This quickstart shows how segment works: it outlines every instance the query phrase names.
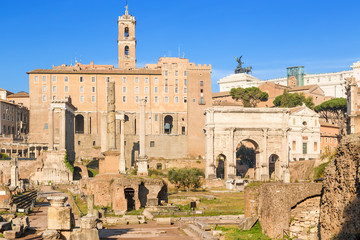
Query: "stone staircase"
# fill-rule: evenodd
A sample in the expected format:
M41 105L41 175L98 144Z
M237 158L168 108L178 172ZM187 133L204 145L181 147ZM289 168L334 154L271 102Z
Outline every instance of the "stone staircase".
M36 190L32 190L34 191L25 192L24 194L18 196L14 196L12 199L12 207L13 211L28 213L31 208L35 206L34 205L36 201L38 193Z

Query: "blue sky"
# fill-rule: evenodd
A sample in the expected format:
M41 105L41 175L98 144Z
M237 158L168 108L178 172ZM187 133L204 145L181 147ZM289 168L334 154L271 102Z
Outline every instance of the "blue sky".
M217 81L222 77L232 73L236 65L235 57L243 56L244 66L253 66L253 75L261 79L267 79L286 76L286 66L304 65L307 73L333 72L350 69L352 63L360 60L360 1L334 0L290 0L284 1L254 0L250 1L236 0L184 0L180 1L158 0L129 0L129 13L136 16L137 58L138 66L143 66L147 63L154 63L162 56L178 56L178 49L192 62L213 65L212 86L214 92L218 91ZM26 72L38 68L50 68L54 65L73 64L76 58L85 64L93 61L97 64L113 64L117 67L117 18L124 13L125 0L63 0L59 1L39 0L14 0L0 2L0 87L15 92L24 90L28 92L28 77Z

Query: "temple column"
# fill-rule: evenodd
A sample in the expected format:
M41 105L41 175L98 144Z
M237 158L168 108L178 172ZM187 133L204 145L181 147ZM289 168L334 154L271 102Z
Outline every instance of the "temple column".
M145 137L146 133L146 101L145 99L141 99L140 104L140 131L139 136L140 134L140 149L138 161L138 172L137 172L139 176L146 176L148 175L148 171L147 166L148 160L146 154L146 141Z
M108 82L108 93L107 98L108 96L107 113L107 132L108 146L108 150L116 150L116 133L115 126L116 128L115 119L115 81L110 81L112 82Z
M65 150L66 148L66 110L64 107L62 110L61 108L61 112L60 127L60 140L59 138L60 144L59 149L61 150Z
M124 126L125 122L125 117L123 114L120 119L120 151L119 168L119 172L125 174L126 172L125 152L125 130Z
M212 179L216 177L215 170L215 164L216 164L214 160L214 127L209 127L206 131L206 160L205 177L208 179Z
M262 154L261 171L261 180L264 181L268 181L269 179L269 160L267 154L267 145L268 133L268 129L263 129L263 149L264 147Z
M234 145L234 133L235 129L233 128L231 128L230 131L230 145L231 143L229 159L230 160L226 161L226 171L225 176L226 174L226 179L234 179L235 175L236 157L236 153Z
M281 171L282 176L281 177L284 183L290 183L290 178L289 163L288 150L289 148L287 144L287 129L283 129L283 136L282 141L283 151L282 156L281 167L282 173Z
M30 147L28 147L27 152L27 157L30 158Z
M50 106L49 113L49 121L48 125L49 135L49 150L53 150L54 148L54 109L51 107Z

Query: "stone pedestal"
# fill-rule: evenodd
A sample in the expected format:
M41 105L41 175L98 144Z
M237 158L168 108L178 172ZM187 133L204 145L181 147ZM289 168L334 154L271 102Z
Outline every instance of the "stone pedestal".
M73 218L71 208L69 207L65 207L64 205L65 201L66 203L67 197L61 196L50 196L52 197L47 197L47 200L50 201L51 205L52 206L48 208L48 229L51 230L71 230Z
M139 176L148 176L148 159L145 155L145 157L139 157L137 160L137 165L138 169L137 174Z
M290 183L290 172L288 168L286 168L283 172L283 182L286 183Z
M112 173L119 173L118 167L117 167L119 163L119 151L107 151L103 153L105 157L99 161L99 174Z
M160 205L158 203L159 200L156 198L148 198L147 201L147 206L149 207L156 206Z

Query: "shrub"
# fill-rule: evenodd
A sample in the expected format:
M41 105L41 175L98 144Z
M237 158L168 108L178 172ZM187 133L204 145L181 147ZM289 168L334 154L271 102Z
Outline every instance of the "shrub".
M314 168L314 177L315 179L323 177L324 172L326 167L330 162L329 160L329 162L323 163L318 166Z
M64 157L64 162L67 168L73 173L74 173L74 168L72 164L68 161L68 155L66 151Z
M168 175L168 180L173 184L174 184L177 189L182 188L186 189L189 192L190 188L195 189L199 188L201 185L201 177L204 177L204 173L202 170L195 168L188 168L176 169L174 168L169 170Z

